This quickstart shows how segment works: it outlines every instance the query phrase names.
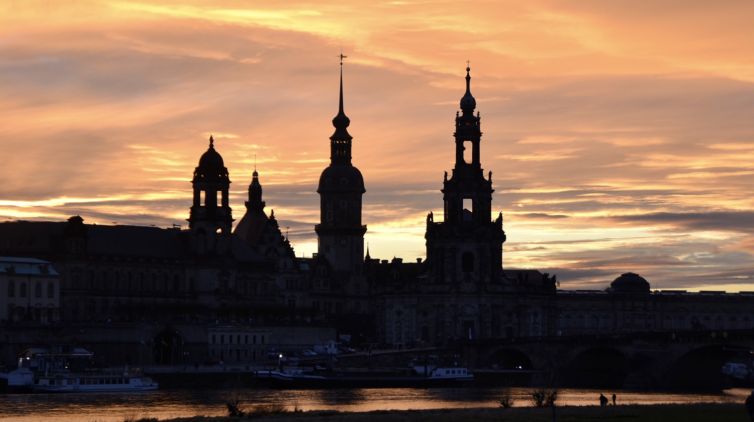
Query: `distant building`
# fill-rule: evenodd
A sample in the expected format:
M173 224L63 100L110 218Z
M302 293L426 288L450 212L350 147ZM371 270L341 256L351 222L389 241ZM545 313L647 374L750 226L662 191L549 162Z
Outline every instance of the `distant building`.
M11 257L0 257L0 321L18 323L33 323L50 324L58 321L60 314L60 278L50 262L33 258Z
M709 330L737 330L754 328L754 292L727 293L722 291L704 291L692 293L681 290L668 290L652 291L647 280L635 273L625 273L614 280L606 290L559 290L557 294L557 318L554 323L555 335L590 335L607 333L656 332L674 332Z
M426 259L413 262L373 259L363 245L367 229L362 220L362 197L366 191L363 175L352 163L350 121L344 110L343 75L341 66L338 111L332 122L335 130L330 137L330 162L319 178L320 221L314 228L319 240L317 255L297 259L272 210L267 214L259 172L254 168L243 215L235 227L230 200L230 174L211 138L193 173L187 229L87 224L79 215L62 222L0 222L0 255L33 258L0 258L0 319L5 342L0 349L0 358L10 359L22 349L48 342L86 347L109 363L197 363L215 361L258 363L276 359L273 352L294 352L334 341L340 334L359 342L396 347L446 345L469 341L637 332L754 329L754 293L652 291L648 281L633 273L622 274L604 291L560 290L555 276L535 270L506 268L503 261L504 232L502 211L493 215L493 173L482 170L481 121L471 89L470 68L466 69L466 88L454 124L455 157L452 172L443 178L443 219L429 213L426 219Z

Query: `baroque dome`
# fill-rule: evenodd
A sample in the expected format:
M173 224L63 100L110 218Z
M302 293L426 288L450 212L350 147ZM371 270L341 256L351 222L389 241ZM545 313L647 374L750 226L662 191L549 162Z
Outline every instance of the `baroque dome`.
M208 150L201 155L199 163L195 171L195 175L205 179L215 180L223 178L228 176L227 168L224 165L224 161L221 155L214 149L214 141L212 137L210 137L210 142Z
M615 279L610 286L610 291L616 293L650 293L650 283L638 274L631 272L623 274Z

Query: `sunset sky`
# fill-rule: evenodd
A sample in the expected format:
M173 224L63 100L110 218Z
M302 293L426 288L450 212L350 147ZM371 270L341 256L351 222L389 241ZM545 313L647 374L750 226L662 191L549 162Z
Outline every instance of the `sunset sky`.
M622 272L633 271L644 275L655 288L754 290L754 1L584 0L470 1L261 2L223 0L143 1L3 0L0 4L0 134L3 164L0 168L0 219L61 220L78 213L90 224L185 225L191 200L190 178L211 132L230 172L234 217L239 221L256 156L266 203L289 233L298 257L317 251L313 226L319 219L319 200L315 191L320 172L328 164L332 117L337 113L338 53L345 53L345 109L351 120L354 162L365 176L364 220L369 227L366 237L373 257L413 259L424 256L424 218L430 210L442 216L442 176L453 165L453 119L463 92L466 60L471 60L472 87L482 119L482 166L494 173L494 213L503 210L508 238L503 250L506 268L534 268L557 274L563 288L603 288Z

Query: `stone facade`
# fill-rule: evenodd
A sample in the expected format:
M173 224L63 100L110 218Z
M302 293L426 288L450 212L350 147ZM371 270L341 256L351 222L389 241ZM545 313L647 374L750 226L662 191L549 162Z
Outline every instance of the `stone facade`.
M0 322L6 323L25 322L48 324L56 323L60 318L60 277L50 262L34 258L0 257Z

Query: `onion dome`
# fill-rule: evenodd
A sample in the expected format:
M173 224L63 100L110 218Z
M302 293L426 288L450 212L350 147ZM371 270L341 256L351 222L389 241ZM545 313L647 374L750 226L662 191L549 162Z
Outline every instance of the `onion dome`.
M635 273L629 272L623 274L614 280L611 284L609 290L614 293L650 293L650 284L646 279Z
M466 78L466 91L464 95L460 101L460 108L465 112L473 112L476 106L476 101L470 91L470 68L468 65L466 69L467 73Z

